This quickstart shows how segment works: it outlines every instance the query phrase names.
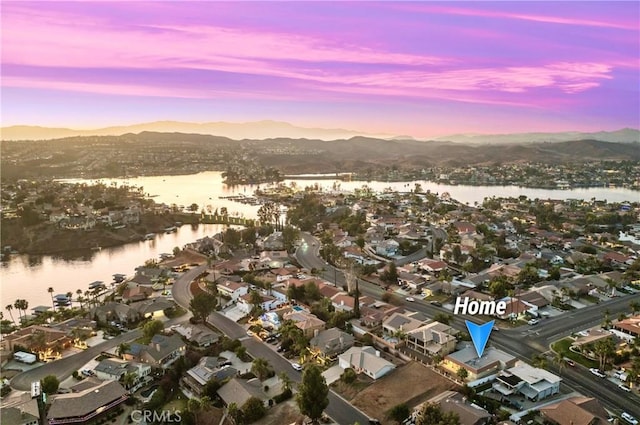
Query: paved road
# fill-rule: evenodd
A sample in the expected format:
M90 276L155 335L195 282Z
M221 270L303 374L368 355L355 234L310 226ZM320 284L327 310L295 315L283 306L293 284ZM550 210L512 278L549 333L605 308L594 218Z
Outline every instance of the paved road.
M74 371L78 370L94 358L100 355L101 352L109 350L124 342L129 342L138 338L142 335L141 330L136 329L117 336L112 339L103 342L95 346L76 354L41 366L21 373L15 376L11 381L11 386L17 390L29 390L31 382L38 381L48 375L54 375L61 381L71 376ZM198 275L206 269L206 265L189 270L178 278L172 288L172 292L174 299L180 305L188 309L190 296L189 291L189 283ZM190 314L167 321L165 327L184 322L189 318Z
M211 324L227 335L232 338L239 338L247 349L248 353L255 358L263 358L269 361L269 362L277 372L285 371L292 381L298 385L301 381L302 374L291 367L291 363L275 351L270 345L266 344L255 337L246 337L246 329L216 311L207 319ZM368 417L334 392L330 390L329 395L329 404L325 412L339 424L352 424L356 422L362 425L368 424Z
M553 318L544 319L536 326L524 326L492 333L489 343L526 361L530 361L534 354L540 354L548 351L552 342L565 337L577 331L602 323L606 309L614 319L621 312L629 312L629 301L640 299L640 294L633 294L563 314ZM621 390L611 382L596 377L582 367L562 372L563 382L570 388L598 399L608 408L618 412L624 410L640 418L640 403L629 403L629 399L634 396ZM302 233L305 243L296 251L296 257L302 266L308 268L324 269L323 277L341 287L345 282L344 275L325 262L318 254L320 242L308 233ZM452 314L449 310L434 306L421 300L417 300L406 307L433 317L438 313ZM381 287L359 279L359 288L362 294L379 299L384 291ZM454 317L452 324L457 329L466 330L465 320L481 323L476 317L459 315Z
M19 390L29 390L32 382L39 381L47 375L55 375L61 381L72 375L73 372L79 369L102 352L113 348L124 342L128 342L138 338L142 335L141 330L137 329L122 334L87 349L79 353L48 363L36 368L20 373L13 378L10 383L13 388Z
M255 358L260 357L268 360L276 372L285 371L294 383L299 383L301 379L301 373L293 369L290 362L282 357L269 346L256 338L247 337L246 332L244 328L220 313L215 312L208 318L209 322L227 336L233 339L240 339L243 345L247 348L247 352ZM329 405L325 412L340 424L351 424L358 422L362 425L368 424L368 417L332 391L329 392ZM179 277L172 286L172 293L175 301L184 308L188 308L192 296L189 289L191 281L206 269L206 264L190 270Z

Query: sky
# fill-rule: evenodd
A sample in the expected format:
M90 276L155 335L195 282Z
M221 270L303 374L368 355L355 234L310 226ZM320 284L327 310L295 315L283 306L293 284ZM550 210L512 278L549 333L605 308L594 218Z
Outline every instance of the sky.
M162 120L198 122L277 120L303 126L352 129L365 132L428 137L462 133L508 133L542 131L598 131L640 126L640 2L585 1L550 2L233 2L183 1L55 2L1 1L1 55L2 125L40 125L81 129Z

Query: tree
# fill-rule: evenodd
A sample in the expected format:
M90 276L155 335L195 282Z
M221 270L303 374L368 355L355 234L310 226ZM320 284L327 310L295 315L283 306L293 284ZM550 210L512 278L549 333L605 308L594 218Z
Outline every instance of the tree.
M49 287L47 291L50 295L53 308L55 311L55 305L54 301L53 296L54 289L51 287Z
M381 274L380 278L385 282L391 284L397 283L398 275L397 268L394 262L390 262L389 264L388 262L388 268Z
M285 371L283 371L278 374L278 377L282 385L282 391L284 391L291 390L292 383L291 379Z
M565 361L563 356L562 353L558 352L556 352L553 359L553 363L558 367L559 371L559 373L562 373L562 369L563 369L565 365Z
M357 373L351 368L346 368L340 377L341 380L346 383L349 384L353 383L357 378Z
M458 415L452 412L443 413L438 404L429 403L425 403L417 417L416 425L460 425L460 420Z
M252 306L251 314L254 316L261 314L262 306L263 299L259 292L255 290L251 290L249 294L250 296L250 303Z
M153 320L147 323L142 327L143 335L145 338L150 340L154 336L164 330L164 325L162 321L157 320Z
M207 317L214 311L217 305L217 300L216 296L205 292L201 292L196 295L190 300L189 308L193 314L195 318L205 323Z
M126 389L130 389L133 385L135 382L137 377L137 373L135 372L129 372L124 375L123 374L122 382L124 386Z
M55 394L57 391L59 387L59 382L58 378L54 375L46 375L41 382L41 387L43 392L44 392L48 395Z
M463 382L468 376L468 371L464 368L460 367L457 371L456 373L457 377L461 379Z
M604 338L606 339L601 339L595 342L593 348L594 353L598 356L599 360L599 368L604 371L608 361L615 355L616 347L615 341L611 338Z
M251 371L261 382L265 379L271 374L272 370L270 364L267 359L261 358L256 358L252 364Z
M329 391L328 387L319 367L314 364L310 364L304 370L301 383L298 389L298 393L296 399L300 411L311 419L313 424L318 424L319 419L329 403L328 395Z
M211 378L205 385L203 389L203 394L213 400L217 397L217 392L221 386L221 382L214 378Z
M14 305L8 304L5 308L9 313L15 327L16 323L15 320L12 314L13 306Z
M453 317L452 316L445 313L437 313L434 318L435 321L446 324L447 325L450 323Z
M406 403L402 403L392 407L388 412L387 415L388 418L400 424L406 419L408 418L411 413L409 408Z
M243 411L244 421L247 423L251 423L256 421L263 417L266 413L266 409L263 403L259 398L255 397L251 397L243 406L242 411Z
M131 347L130 348L130 344L126 343L122 343L118 345L116 352L119 357L123 357L124 354L128 352Z

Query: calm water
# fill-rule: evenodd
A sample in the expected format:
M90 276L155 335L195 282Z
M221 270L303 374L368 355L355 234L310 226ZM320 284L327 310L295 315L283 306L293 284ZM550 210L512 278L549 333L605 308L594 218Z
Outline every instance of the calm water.
M50 256L13 256L9 262L2 263L0 271L1 285L1 308L13 303L17 298L27 299L30 308L40 305L51 306L51 299L47 289L52 286L56 294L70 292L75 293L77 289L88 290L88 284L99 279L107 284L112 281L112 275L117 273L133 275L135 269L149 259L159 259L160 253L171 253L174 247L181 246L208 235L212 236L224 229L222 225L200 225L195 228L190 225L184 225L175 234L158 234L154 240L137 242L118 247L108 248L88 253L88 258L70 261ZM17 311L12 312L17 319Z
M1 308L19 298L28 299L30 307L51 304L47 288L52 285L56 294L80 289L85 290L90 282L97 280L111 282L113 273L133 274L134 268L142 264L149 258L158 258L159 254L172 251L175 246L182 246L206 235L212 235L220 231L223 227L212 225L202 225L195 229L190 226L184 226L175 234L157 236L156 240L136 243L92 253L92 257L85 260L68 261L48 256L40 257L16 256L9 262L3 264L0 270ZM365 185L378 192L388 188L398 191L408 191L414 188L415 183L420 183L423 190L440 193L447 192L455 199L467 203L481 202L485 197L498 196L503 197L525 195L532 199L598 199L618 202L640 200L640 193L629 189L605 188L558 190L529 189L510 186L457 186L441 185L425 181L407 182L373 182L354 181L294 179L284 181L288 185L295 185L301 188L316 185L330 191L335 185L341 190L350 191ZM188 206L195 202L201 208L209 206L214 210L226 207L230 213L245 217L255 218L259 206L245 205L218 197L243 194L251 195L257 187L265 188L270 185L245 185L229 187L223 184L221 172L204 172L195 175L142 177L125 179L101 179L106 184L116 183L140 186L158 202ZM97 180L66 180L72 182L93 183Z

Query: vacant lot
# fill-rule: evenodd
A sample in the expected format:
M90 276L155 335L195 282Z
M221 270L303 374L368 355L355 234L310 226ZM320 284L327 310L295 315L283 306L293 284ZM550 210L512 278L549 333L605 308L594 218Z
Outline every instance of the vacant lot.
M300 414L299 410L296 405L295 401L293 399L277 405L267 411L267 415L260 420L254 423L256 425L286 425L295 423L298 421L302 422L306 416Z
M419 363L411 362L404 366L400 367L371 385L358 394L351 402L370 416L379 419L383 424L391 422L385 420L386 412L392 407L401 403L406 403L412 407L446 390L455 389L457 385Z

